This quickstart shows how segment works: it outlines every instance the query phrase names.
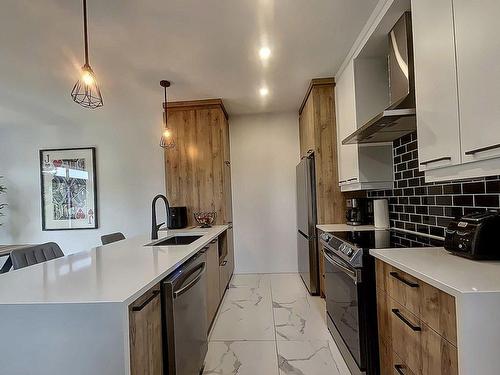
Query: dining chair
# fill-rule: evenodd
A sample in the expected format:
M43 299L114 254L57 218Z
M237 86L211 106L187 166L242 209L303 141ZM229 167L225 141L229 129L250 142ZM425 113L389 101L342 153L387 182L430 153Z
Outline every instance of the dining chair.
M101 236L101 239L102 245L106 245L115 242L120 241L125 239L125 236L120 232L115 232L117 233L113 233Z
M49 242L43 244L25 247L19 249L13 250L10 254L12 265L14 270L20 269L26 267L64 256L63 252L57 244L53 242Z

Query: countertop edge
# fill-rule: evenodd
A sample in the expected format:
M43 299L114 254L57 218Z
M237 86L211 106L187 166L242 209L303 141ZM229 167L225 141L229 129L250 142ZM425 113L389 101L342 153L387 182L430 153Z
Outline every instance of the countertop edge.
M386 254L388 250L395 250L393 249L370 249L370 255L403 271L425 282L430 285L435 287L447 293L456 297L460 297L468 293L465 293L455 288L440 281L430 277L424 274L413 269L408 266L397 261L393 259Z
M204 247L210 243L213 239L218 237L223 233L228 230L229 226L227 225L218 225L217 230L210 234L203 234L208 237L198 245L192 251L188 253L180 260L161 273L127 298L123 299L96 300L78 301L45 301L0 303L0 307L6 307L8 306L14 308L25 306L61 306L65 305L70 306L87 305L111 305L113 304L127 307L155 285L165 278L183 264ZM185 233L186 229L180 230L171 231L171 233ZM154 246L160 248L168 248L168 246ZM189 231L194 231L198 228L190 228Z
M118 301L128 306L132 303L155 285L165 278L170 274L176 269L183 264L204 247L210 243L213 239L219 236L223 233L228 229L228 225L221 225L221 228L211 235L207 237L207 240L206 240L194 250L188 254L178 262L151 281L145 286L123 301ZM196 228L190 229L195 230ZM101 303L106 303L105 301ZM158 247L161 248L161 246Z
M316 227L318 229L325 232L344 231L359 231L382 230L386 230L390 228L377 228L376 229L374 225L359 225L357 226L351 225L344 223L339 223L335 224L317 224Z

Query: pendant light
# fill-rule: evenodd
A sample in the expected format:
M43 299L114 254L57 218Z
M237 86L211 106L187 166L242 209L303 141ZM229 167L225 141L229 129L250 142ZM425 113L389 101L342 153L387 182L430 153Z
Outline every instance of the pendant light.
M167 88L170 87L170 82L166 80L160 81L160 86L164 88L164 98L163 107L164 111L163 116L163 120L164 130L162 134L160 142L160 146L165 149L171 149L175 147L175 143L173 139L173 134L171 130L168 126L167 119L168 119L167 108Z
M95 74L89 64L88 39L87 16L87 1L83 0L84 39L84 46L85 62L81 70L81 76L72 89L71 96L75 102L86 108L94 109L103 106L103 100Z

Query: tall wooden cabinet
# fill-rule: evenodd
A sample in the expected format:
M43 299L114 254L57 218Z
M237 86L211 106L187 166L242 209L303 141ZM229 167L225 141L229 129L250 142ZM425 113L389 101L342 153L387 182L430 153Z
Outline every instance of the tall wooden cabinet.
M231 183L231 171L229 137L229 126L227 113L220 98L207 100L176 102L168 103L168 124L173 133L174 140L176 144L175 148L165 150L165 174L168 200L172 206L186 206L188 210L188 225L197 225L193 217L193 212L200 211L217 211L216 224L232 224Z
M345 223L345 198L341 192L338 184L337 141L335 106L335 82L333 78L312 79L309 87L299 112L300 157L306 156L310 149L315 153L316 190L317 206L317 224ZM324 265L323 258L321 255L319 260L320 268L320 291L324 296Z

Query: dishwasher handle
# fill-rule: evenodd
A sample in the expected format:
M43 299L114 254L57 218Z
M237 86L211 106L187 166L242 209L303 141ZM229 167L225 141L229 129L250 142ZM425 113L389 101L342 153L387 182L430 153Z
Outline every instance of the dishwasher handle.
M192 271L187 277L191 276L193 274L198 271L198 272L197 276L186 285L178 290L173 292L173 298L177 298L188 291L190 289L201 279L205 271L206 267L206 263L204 262L198 266L192 270Z

